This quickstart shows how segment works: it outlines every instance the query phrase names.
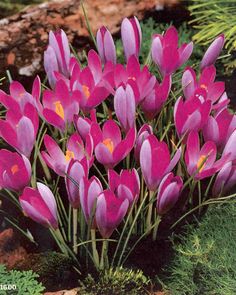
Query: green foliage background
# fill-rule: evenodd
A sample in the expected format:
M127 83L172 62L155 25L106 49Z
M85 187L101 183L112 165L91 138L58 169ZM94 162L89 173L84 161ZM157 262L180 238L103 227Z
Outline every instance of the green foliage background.
M0 18L3 17L5 17L14 13L18 11L26 6L30 4L35 4L43 2L43 0L1 0L0 3Z

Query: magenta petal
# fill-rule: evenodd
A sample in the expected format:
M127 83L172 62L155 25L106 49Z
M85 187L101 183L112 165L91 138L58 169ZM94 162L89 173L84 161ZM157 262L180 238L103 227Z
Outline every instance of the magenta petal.
M228 162L222 167L217 176L214 183L212 190L215 197L219 196L220 194L223 190L228 178L229 178L231 172L232 166L232 162Z
M194 93L196 86L196 75L193 69L191 68L187 68L184 72L182 78L182 87L184 94L184 95L186 99L190 99L194 94Z
M65 121L58 115L53 111L49 109L46 109L46 107L43 111L43 115L46 121L50 124L63 131L65 128Z

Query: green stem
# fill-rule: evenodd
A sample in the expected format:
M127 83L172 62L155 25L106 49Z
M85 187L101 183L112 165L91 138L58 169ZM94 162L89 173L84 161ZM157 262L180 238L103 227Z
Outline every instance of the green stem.
M108 251L108 240L104 240L102 246L102 250L100 264L100 268L101 270L108 269L109 269Z
M148 211L146 221L146 230L149 231L151 227L152 212L153 208L153 201L152 201L154 193L153 191L149 191L149 200Z
M156 241L157 237L157 232L161 219L160 215L159 217L158 215L157 218L155 225L153 229L153 237L152 235L153 241Z
M93 258L94 264L97 269L99 269L99 257L96 246L96 233L95 229L91 229L91 233L92 247Z
M73 208L73 252L74 250L75 254L78 254L77 237L78 223L78 210Z

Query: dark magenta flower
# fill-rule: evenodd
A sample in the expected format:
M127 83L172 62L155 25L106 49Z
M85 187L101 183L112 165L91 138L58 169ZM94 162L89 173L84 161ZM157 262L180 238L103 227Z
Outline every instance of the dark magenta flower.
M13 109L9 109L6 114L6 120L0 120L0 135L8 144L14 148L20 153L24 155L28 158L30 157L32 150L34 146L38 129L39 120L37 111L34 106L29 103L27 103L24 108L22 113L19 106Z
M225 155L221 159L216 161L217 149L215 143L211 141L206 142L200 149L199 134L195 131L191 131L188 136L185 155L185 161L187 168L188 173L196 179L198 180L206 178L211 176L221 169L225 163L229 160L229 154Z
M87 223L91 222L92 214L96 212L94 211L98 196L102 193L103 189L101 184L98 178L94 176L92 176L89 180L85 177L82 178L80 182L79 190L80 202L82 210L84 214L85 219ZM92 227L95 227L95 220L93 220Z
M20 191L21 190L28 185L31 177L31 166L29 160L23 155L19 155L18 153L9 151L1 148L0 153L0 189L8 189L16 191Z
M125 89L121 86L116 90L114 98L114 109L117 117L123 129L127 132L132 128L135 126L135 121L136 109L134 93L132 87L128 84Z
M225 38L223 34L221 34L213 41L205 53L202 59L200 66L201 70L202 70L206 67L210 66L210 65L214 64L220 53L224 45L224 40Z
M37 185L37 189L35 189L28 187L25 188L22 195L19 198L20 203L23 211L25 215L29 217L35 221L47 227L52 227L56 230L58 228L57 213L57 208L55 199L52 192L47 186L43 184L38 182Z
M214 104L213 108L217 108L217 104L215 104L223 94L225 90L225 83L223 82L215 82L216 73L216 69L212 64L212 66L204 68L202 72L198 81L197 82L196 74L192 68L188 67L184 72L182 78L182 87L186 100L190 99L194 96L199 92L199 89L205 91L205 99L211 101L213 105Z
M214 116L209 116L208 120L203 129L204 140L207 141L213 141L216 145L221 151L223 150L228 140L232 133L236 128L236 117L235 115L230 113L228 109L224 109L224 110L218 113Z
M113 63L114 65L116 62L116 51L114 42L111 34L108 29L104 26L102 26L97 32L96 39L98 52L100 56L103 63L104 64L109 61Z
M94 109L90 111L90 118L86 117L84 117L77 115L74 116L74 125L77 131L84 141L85 141L87 136L90 132L91 127L92 123L96 123L97 121L96 114L96 110Z
M168 75L167 74L160 85L157 81L155 86L151 92L146 97L141 103L141 107L146 117L150 120L152 120L159 112L167 100L169 93L171 89L171 76Z
M128 199L130 204L131 205L133 204L132 203L138 199L140 191L140 181L138 173L136 169L128 170L121 170L120 175L113 170L109 169L108 174L109 186L111 190L112 191L116 194L118 198L123 199L121 200Z
M96 215L96 221L97 225L102 237L105 238L109 238L121 222L126 214L129 206L129 202L128 199L121 199L117 198L115 194L110 190L105 190L99 195L97 199Z
M236 182L236 165L234 162L230 161L231 162L228 162L222 167L217 175L213 186L212 191L214 197L217 197L229 191L235 186Z
M157 212L159 215L163 215L168 212L171 208L173 208L176 203L178 200L183 186L183 182L182 178L178 176L174 176L174 174L173 173L169 173L164 177L160 183L157 194Z
M154 191L156 190L160 182L164 176L168 173L173 170L180 158L181 154L181 147L176 151L175 155L171 160L169 150L167 144L164 142L159 142L155 135L149 135L143 143L141 147L140 154L140 164L142 173L146 184L149 190Z
M74 115L79 113L79 104L75 97L70 93L67 84L62 80L58 80L55 85L55 89L53 91L49 90L45 90L43 94L43 115L46 121L55 127L64 130L67 123L72 123Z
M191 100L184 101L182 97L179 98L176 102L174 108L174 117L175 125L177 132L180 138L183 134L187 133L192 130L198 131L198 130L202 129L208 120L211 109L211 102L210 100L206 101L205 100L202 96L198 95L196 95L196 96L190 99Z
M95 144L95 156L97 160L107 168L112 168L118 164L121 161L129 154L132 149L134 145L136 136L136 132L134 128L131 128L128 132L125 138L122 141L120 128L118 126L113 120L107 120L103 126L102 130L98 128L97 124L93 124L91 128L91 135L94 139L97 144Z
M121 35L125 56L127 61L133 55L134 55L138 58L141 46L142 40L142 34L140 26L138 19L134 16L133 18L127 19L129 18L124 18L121 25Z
M179 49L178 46L178 33L176 29L172 26L167 30L163 36L158 34L154 35L151 48L152 56L153 60L159 68L161 72L164 76L168 74L172 74L174 72L186 62L189 58L192 53L193 47L193 43L191 42L187 44L183 44Z
M55 32L50 31L49 36L49 44L46 51L44 53L44 67L50 84L53 89L57 80L54 72L58 72L62 74L66 77L68 78L69 76L70 52L69 42L65 33L62 29L60 31L53 33Z
M85 156L81 161L71 159L67 167L65 181L68 198L70 203L73 208L78 208L80 204L79 188L79 184L83 177L88 177L88 162Z

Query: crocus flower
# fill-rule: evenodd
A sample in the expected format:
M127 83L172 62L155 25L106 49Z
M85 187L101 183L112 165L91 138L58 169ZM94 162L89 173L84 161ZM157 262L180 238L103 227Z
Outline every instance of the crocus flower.
M0 188L3 189L7 189L16 191L20 191L21 190L28 185L31 177L31 166L29 160L23 155L19 155L18 153L9 151L1 148L0 153Z
M192 52L193 48L193 43L191 42L187 44L183 44L179 49L178 46L178 33L175 27L171 26L165 33L163 36L158 34L154 35L151 47L152 58L160 70L163 75L171 74L174 72L186 62L190 56Z
M41 109L38 109L38 104L40 98L41 90L41 84L40 79L37 75L33 83L32 90L32 94L26 91L22 84L17 81L15 81L11 82L10 87L10 95L7 94L1 90L0 91L0 101L4 106L7 109L13 109L11 110L18 109L20 106L20 111L23 112L26 105L27 104L29 103L35 106L38 110L40 112Z
M47 152L42 150L41 154L44 160L49 167L54 170L55 173L61 176L65 176L65 173L68 165L71 159L73 159L81 161L84 157L88 160L91 167L93 159L92 157L93 149L93 141L90 135L86 138L88 139L85 146L82 140L78 134L74 133L69 139L67 143L67 148L65 154L63 153L61 149L55 141L48 135L44 135L44 144L46 148Z
M20 108L10 109L7 112L6 116L6 120L0 120L0 136L10 145L14 148L20 153L24 155L28 158L30 157L35 142L38 129L39 120L37 111L34 106L29 103L27 103L24 108L23 112L21 112Z
M228 111L228 109L225 109L219 113L216 114L216 116L209 116L208 120L203 129L204 140L207 141L213 141L221 151L222 151L226 144L233 131L236 129L236 116Z
M103 189L101 184L98 178L94 176L92 176L89 180L85 177L82 178L80 182L79 189L80 202L82 210L83 211L86 222L88 223L92 221L91 218L96 216L91 215L96 212L92 210L95 210L96 203L98 196L102 193ZM93 219L92 227L96 226L95 225L95 223Z
M94 109L90 111L90 118L87 117L83 117L78 115L74 115L74 125L77 131L83 140L84 141L85 141L87 136L90 132L90 130L92 123L96 123L97 122L96 115L96 110Z
M74 114L78 114L79 110L79 103L69 91L68 87L62 79L56 82L54 91L49 90L45 90L43 94L43 115L47 122L59 129L64 130L66 126L66 123L72 123Z
M49 44L47 49L44 53L44 67L50 84L53 89L56 81L55 72L59 72L63 74L64 76L69 77L70 50L69 43L66 35L64 31L60 29L60 31L54 33L54 32L50 31L49 36Z
M142 101L141 106L142 109L148 119L151 120L156 116L161 109L163 105L166 101L168 97L171 87L171 76L167 75L163 80L163 81L160 85L157 81L155 86L149 95L147 95L145 99Z
M105 100L110 93L106 86L109 84L104 77L110 72L106 73L102 72L102 66L101 61L98 55L94 50L90 50L88 54L88 66L83 69L79 74L75 71L72 72L71 83L71 88L79 103L80 107L84 112L88 112L100 104L104 100Z
M88 163L85 157L80 161L72 159L71 159L67 167L65 180L68 197L70 203L73 208L78 208L80 204L79 193L79 184L82 178L84 177L88 177Z
M218 197L232 189L235 186L236 182L236 164L231 161L229 161L223 166L217 175L212 190L213 196Z
M117 117L123 129L127 132L131 129L130 128L134 127L135 121L135 108L136 110L135 103L135 99L133 91L131 86L127 85L125 89L121 86L117 89L114 98L114 109Z
M224 39L225 39L223 34L221 34L213 41L205 53L202 59L200 66L201 70L202 70L206 67L211 65L214 64L220 53L224 45Z
M175 155L171 161L169 149L165 142L159 142L155 135L149 135L143 143L141 147L140 154L140 164L142 173L146 184L149 190L154 191L156 190L162 178L174 168L179 160L181 155L181 147L176 151Z
M169 211L170 209L174 207L174 206L178 200L181 191L183 186L183 182L182 178L178 176L174 176L174 174L172 173L168 173L162 180L159 186L157 196L157 211L159 215L162 215Z
M118 198L123 199L128 199L131 206L134 201L136 201L139 196L140 190L140 181L138 173L136 169L128 170L121 170L120 175L118 174L113 170L109 169L108 174L109 186L111 190L112 191L116 194Z
M223 150L222 156L226 156L229 155L228 161L232 161L236 160L236 148L235 150L236 142L236 130L234 130L227 141Z
M230 159L228 155L223 156L220 160L216 161L217 149L215 143L211 141L206 142L200 149L199 134L195 131L191 131L188 136L185 155L185 162L187 166L187 170L189 174L198 180L206 178L211 176L221 169L224 164Z
M143 143L145 139L147 139L149 135L153 134L153 130L151 126L147 124L142 125L142 126L138 132L136 142L134 148L134 154L136 162L139 163L140 155L140 150Z
M189 67L184 71L182 78L182 86L184 94L186 100L191 99L196 93L199 89L203 89L206 91L206 95L205 99L208 100L212 101L214 105L220 97L221 97L224 92L225 88L225 86L224 82L215 82L216 73L216 69L213 65L208 67L204 68L200 76L199 81L197 81L196 76L196 75L193 69ZM217 108L217 104L216 106L213 106L213 108Z
M176 102L174 108L174 117L175 125L177 132L180 138L183 134L184 134L192 130L196 130L197 131L203 128L207 121L208 120L211 109L211 101L205 101L200 95L196 95L196 96L189 100L185 101L184 102L182 97L180 97Z
M45 185L41 183L37 182L37 189L35 189L28 187L25 188L22 195L19 198L20 203L23 211L25 215L29 217L35 221L47 227L52 227L56 230L58 228L57 213L57 208L55 199L50 189Z
M120 64L117 64L114 69L114 87L117 88L120 86L124 86L124 88L127 84L131 85L134 92L136 103L137 106L153 89L156 83L156 79L154 75L151 74L147 66L145 66L141 69L138 59L133 55L128 60L126 67Z
M118 226L126 214L129 206L129 202L128 199L124 199L124 200L117 198L115 194L110 190L105 190L99 195L97 199L96 215L96 221L97 225L102 237L105 238L109 238L112 234L113 232Z
M95 156L97 160L107 168L112 168L118 164L121 161L129 154L133 147L135 142L136 133L134 128L131 128L128 132L125 138L122 141L120 128L118 126L113 120L107 120L103 126L102 130L99 128L94 128L98 126L94 123L91 128L91 136L98 142L95 148Z
M104 64L109 61L113 63L114 65L116 62L116 51L114 42L111 34L107 28L103 26L97 31L96 39L98 52L100 56L103 63Z
M134 16L133 18L127 19L129 18L124 18L121 25L121 36L125 55L127 62L129 58L129 57L133 55L134 55L138 58L141 46L142 38L142 34L140 26L138 19Z

